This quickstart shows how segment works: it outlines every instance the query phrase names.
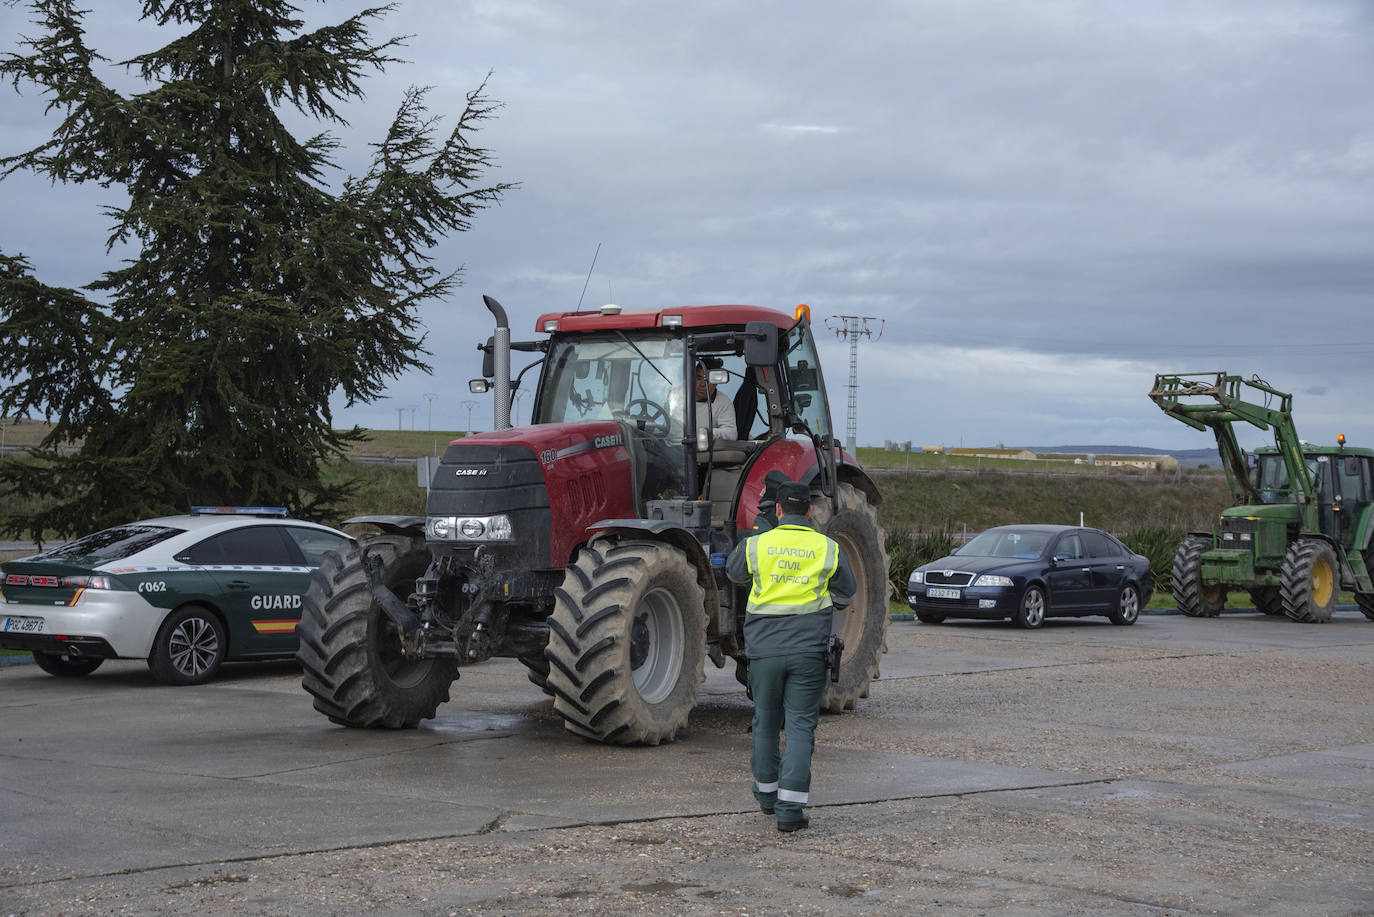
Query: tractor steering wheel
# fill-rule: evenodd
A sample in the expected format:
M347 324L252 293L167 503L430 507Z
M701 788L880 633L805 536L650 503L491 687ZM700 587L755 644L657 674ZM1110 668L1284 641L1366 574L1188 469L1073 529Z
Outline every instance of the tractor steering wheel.
M646 398L638 398L629 402L625 407L622 413L624 419L636 426L641 431L653 431L662 432L668 429L668 413L665 408L656 402Z

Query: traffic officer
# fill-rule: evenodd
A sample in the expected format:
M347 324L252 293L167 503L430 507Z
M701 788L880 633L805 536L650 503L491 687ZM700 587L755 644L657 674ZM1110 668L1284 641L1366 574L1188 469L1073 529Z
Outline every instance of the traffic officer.
M806 828L810 821L802 812L809 799L811 759L825 680L825 653L832 626L832 607L844 609L852 600L856 587L851 569L837 543L812 528L808 521L811 511L809 487L789 480L776 488L778 525L750 536L736 547L727 561L727 576L736 583L752 583L744 627L745 645L749 666L749 684L754 702L752 768L754 795L764 813L776 813L778 831L790 832ZM786 731L786 750L779 754L780 731Z

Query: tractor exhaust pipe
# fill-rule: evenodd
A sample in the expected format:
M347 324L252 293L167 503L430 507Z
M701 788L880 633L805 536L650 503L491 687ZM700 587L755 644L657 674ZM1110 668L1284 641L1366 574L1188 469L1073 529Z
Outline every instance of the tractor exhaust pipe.
M494 430L510 429L511 382L510 377L510 331L506 313L500 303L484 293L483 298L486 307L493 313L496 323L493 339L494 379Z

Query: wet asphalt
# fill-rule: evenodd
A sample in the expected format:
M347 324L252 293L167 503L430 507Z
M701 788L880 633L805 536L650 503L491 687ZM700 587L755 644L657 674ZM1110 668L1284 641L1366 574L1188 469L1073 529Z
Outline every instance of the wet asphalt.
M1248 612L1205 621L1160 614L1120 628L1103 619L1053 620L1034 633L996 622L892 623L881 678L854 712L824 717L816 739L810 830L782 836L749 796L749 702L730 671L711 668L689 727L672 745L607 749L568 735L517 662L498 660L466 668L436 719L413 731L379 732L341 729L314 712L292 663L230 665L214 683L186 689L158 685L141 662L110 662L86 679L53 679L31 665L0 666L0 917L9 914L338 914L816 913L1333 915L1374 913L1374 622L1343 610L1327 625L1304 625Z

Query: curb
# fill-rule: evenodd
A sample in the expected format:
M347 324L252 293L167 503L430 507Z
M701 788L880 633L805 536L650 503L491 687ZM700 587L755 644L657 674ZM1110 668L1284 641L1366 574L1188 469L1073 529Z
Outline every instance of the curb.
M31 654L26 655L4 656L0 656L0 667L11 665L28 664L33 664L33 658Z

